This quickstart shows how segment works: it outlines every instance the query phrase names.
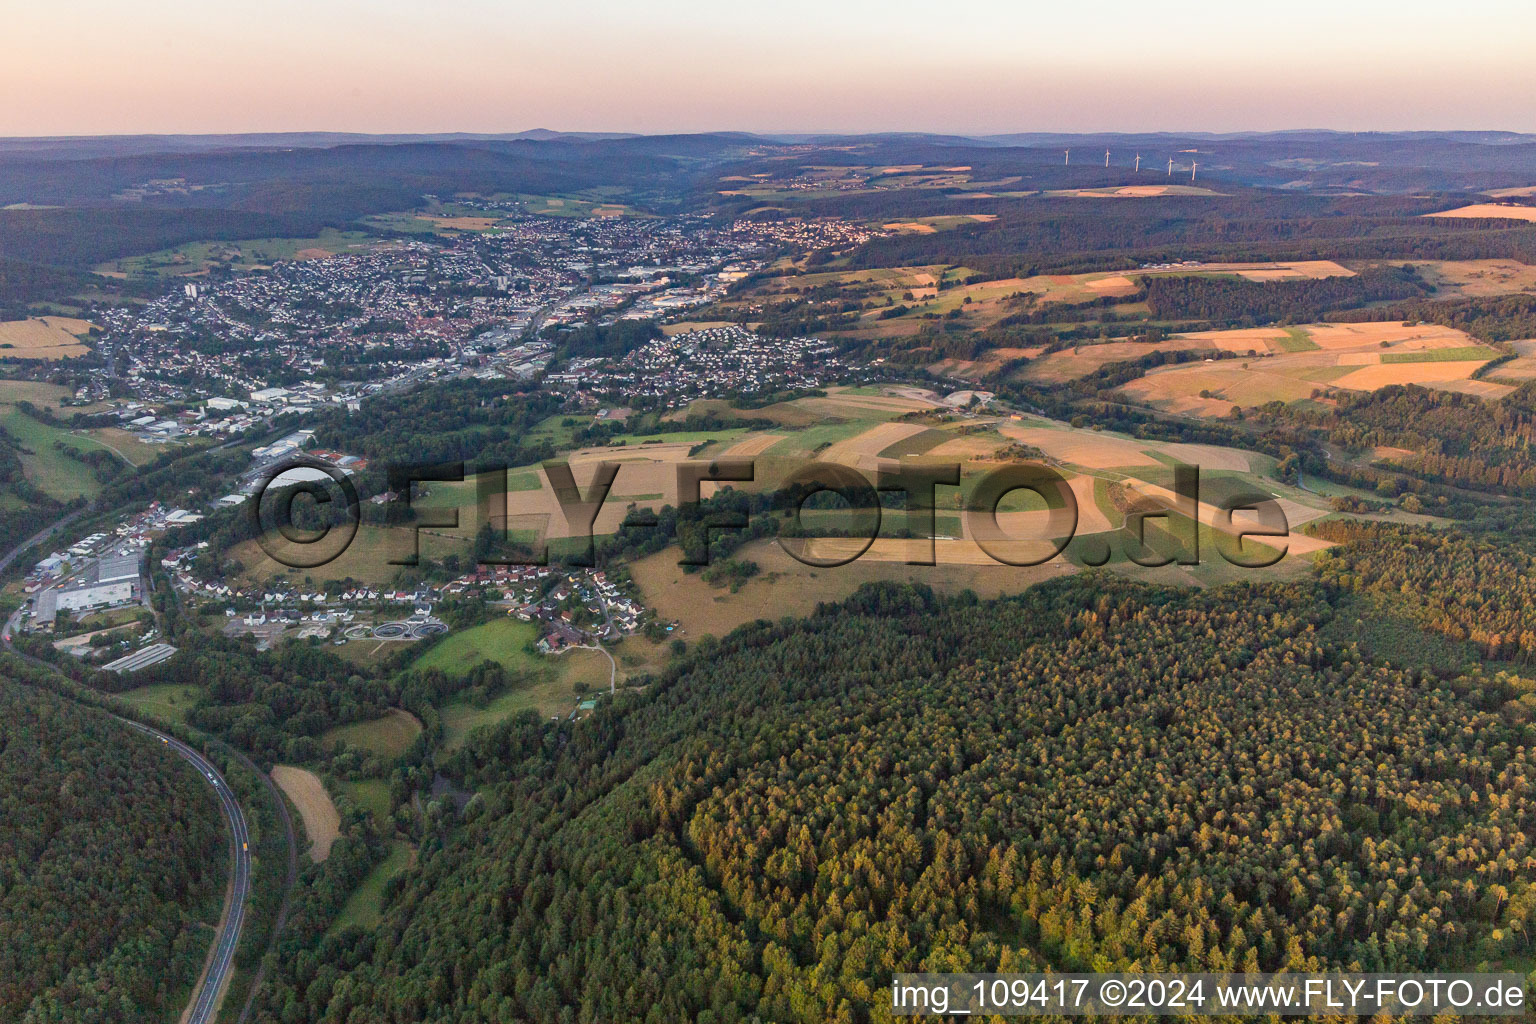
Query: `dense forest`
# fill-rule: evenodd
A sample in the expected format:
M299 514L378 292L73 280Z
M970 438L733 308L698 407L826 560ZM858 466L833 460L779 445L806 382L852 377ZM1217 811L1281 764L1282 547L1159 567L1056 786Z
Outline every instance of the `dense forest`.
M321 445L356 452L378 462L405 466L480 460L490 464L517 465L554 457L554 448L547 442L530 445L524 437L539 420L557 412L561 404L559 397L516 388L507 382L464 381L400 394L376 397L362 404L358 412L334 412L320 422L316 439ZM420 426L429 421L435 429L425 433Z
M196 771L153 740L140 736L98 711L80 709L49 693L0 679L0 1020L32 1024L79 1022L163 1024L178 1010L202 966L228 873L226 832L210 791Z
M1329 442L1347 450L1368 451L1382 445L1401 449L1405 452L1379 462L1386 467L1430 481L1501 495L1536 495L1536 386L1526 384L1497 402L1409 385L1393 385L1371 392L1341 394L1333 408L1286 407L1275 402L1256 411L1267 422L1314 429Z
M1197 319L1224 325L1249 325L1273 322L1304 323L1321 319L1324 314L1384 300L1401 300L1424 295L1428 289L1410 267L1369 268L1353 276L1287 281L1260 282L1231 277L1153 275L1144 278L1147 302L1154 318L1166 320Z
M1530 731L1423 667L1374 661L1323 634L1335 610L1316 585L1193 593L1080 576L1001 601L941 600L921 588L874 585L804 621L753 625L698 648L640 698L569 730L547 730L530 715L477 735L441 769L479 793L458 824L443 820L376 933L341 932L287 962L260 1021L854 1021L887 1019L879 989L899 970L1319 969L1414 970L1497 961L1526 951L1536 902Z
M1320 523L1313 532L1341 544L1318 555L1317 566L1321 579L1363 593L1392 598L1397 608L1429 629L1472 644L1485 658L1526 663L1536 660L1536 559L1519 547L1449 532L1349 520Z

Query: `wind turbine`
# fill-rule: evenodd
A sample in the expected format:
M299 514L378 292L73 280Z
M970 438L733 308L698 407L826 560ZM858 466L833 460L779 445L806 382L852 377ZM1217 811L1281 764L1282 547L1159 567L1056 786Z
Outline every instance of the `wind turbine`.
M1065 153L1065 165L1070 165L1070 150L1069 148L1064 151Z
M1138 152L1135 158L1135 172L1139 175L1139 169L1140 157Z
M1110 151L1106 148L1105 155L1105 167L1108 168L1109 166L1110 155Z
M1168 176L1170 179L1174 161L1171 157L1168 162Z
M1198 165L1197 162L1192 161L1191 176L1191 180L1192 184L1195 181L1196 171Z

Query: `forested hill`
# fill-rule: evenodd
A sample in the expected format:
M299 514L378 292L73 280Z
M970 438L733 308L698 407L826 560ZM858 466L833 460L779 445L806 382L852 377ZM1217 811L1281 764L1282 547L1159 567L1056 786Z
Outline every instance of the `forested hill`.
M0 678L0 1021L39 1024L90 1022L162 1024L175 1018L202 966L213 930L205 925L218 916L228 867L227 840L211 792L194 770L160 745L96 711L80 709L48 693Z
M717 643L702 643L646 695L562 733L527 717L477 736L443 769L479 793L460 824L445 814L376 933L341 932L285 968L260 1019L269 1022L857 1021L886 1019L884 986L898 970L1314 969L1323 965L1405 971L1498 961L1522 946L1532 911L1532 738L1527 728L1423 670L1369 663L1357 648L1326 640L1337 594L1312 584L1179 592L1078 576L1002 601L940 600L917 588L877 586L804 621L748 626Z

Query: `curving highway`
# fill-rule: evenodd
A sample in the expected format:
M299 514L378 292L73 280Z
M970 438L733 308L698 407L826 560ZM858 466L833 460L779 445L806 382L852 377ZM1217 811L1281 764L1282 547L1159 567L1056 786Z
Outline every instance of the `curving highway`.
M243 814L229 787L217 769L193 748L175 738L131 720L119 718L124 724L158 739L195 767L213 787L230 828L232 857L231 883L228 887L221 924L212 949L210 962L193 999L189 1013L184 1019L187 1024L211 1024L221 995L233 970L233 962L243 924L251 877L251 856L249 850L249 834Z
M160 741L194 766L214 789L230 831L232 858L231 882L227 888L224 910L207 969L195 992L182 1024L212 1024L221 995L233 971L233 961L243 925L250 888L251 870L250 837L246 821L236 799L220 772L197 751L181 741L135 721L113 715L121 722ZM19 607L0 628L0 643L14 655L57 673L56 667L14 649L11 638L25 609ZM241 1019L250 1011L249 1003Z

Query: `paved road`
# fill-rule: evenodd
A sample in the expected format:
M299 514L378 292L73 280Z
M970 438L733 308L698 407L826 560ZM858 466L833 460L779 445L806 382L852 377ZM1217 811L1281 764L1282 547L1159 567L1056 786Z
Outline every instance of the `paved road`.
M213 947L211 963L194 996L187 1024L210 1024L214 1017L219 998L233 972L233 960L239 941L249 895L251 874L250 836L243 814L229 787L217 769L194 749L171 736L127 719L118 719L129 726L158 739L195 767L213 787L230 828L232 857L231 883L227 891L222 923Z
M0 560L0 572L4 572L19 555L34 545L39 544L57 531L87 512L89 506L74 511L46 527L5 554Z
M242 812L223 776L197 751L178 740L139 723L118 717L124 724L158 739L195 767L213 787L230 830L232 858L231 882L228 887L222 920L216 936L207 972L194 994L185 1024L212 1024L220 996L233 972L233 959L239 942L249 896L251 874L250 835ZM58 669L12 648L12 636L24 611L18 607L0 630L0 642L15 655L54 671Z

